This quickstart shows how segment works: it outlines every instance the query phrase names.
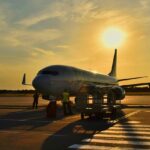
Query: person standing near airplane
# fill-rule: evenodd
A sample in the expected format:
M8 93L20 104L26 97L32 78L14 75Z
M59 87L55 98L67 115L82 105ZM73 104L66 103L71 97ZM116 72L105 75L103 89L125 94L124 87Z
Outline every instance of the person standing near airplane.
M67 90L65 90L62 95L62 99L63 107L64 115L71 114L72 114L71 105L70 101L69 100L69 92L68 94Z
M32 106L33 110L35 107L37 110L38 106L39 93L36 91L33 96L33 104Z

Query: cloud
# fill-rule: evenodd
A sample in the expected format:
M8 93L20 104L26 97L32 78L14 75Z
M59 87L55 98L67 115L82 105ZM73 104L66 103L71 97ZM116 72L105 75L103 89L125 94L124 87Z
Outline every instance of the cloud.
M50 57L55 55L55 53L53 51L41 49L42 48L34 48L34 50L33 50L31 55L36 57L39 56L41 57L42 54L42 56L46 56Z
M125 49L130 49L133 54L138 53L133 50L143 49L141 56L144 58L144 51L149 49L150 45L148 41L150 32L149 28L150 22L150 4L149 0L138 0L134 1L128 0L123 1L109 0L43 0L7 0L3 1L0 1L0 47L0 64L3 64L1 70L3 72L5 68L10 69L15 65L16 70L24 71L24 68L32 74L42 67L51 64L64 64L84 68L94 68L94 70L99 70L96 68L101 68L105 70L108 69L105 64L107 60L106 54L111 54L103 46L99 38L102 31L109 26L116 26L120 27L131 35L128 38L129 43L126 43ZM139 52L136 57L141 57ZM147 60L149 60L149 54L147 56Z
M68 49L69 47L69 45L57 45L56 48Z
M61 36L61 32L59 30L55 29L48 29L37 31L32 31L24 29L16 30L18 29L8 29L10 30L6 31L2 34L0 35L4 35L0 37L0 41L4 44L5 42L6 46L9 42L9 46L16 47L16 49L19 45L20 46L28 48L30 47L31 48L35 46L39 45L43 46L42 45L56 39L59 39Z
M0 28L1 26L0 31L6 26L6 23L4 19L4 16L0 15Z
M51 2L47 2L47 3L43 9L39 9L39 11L38 12L29 14L29 15L22 19L23 20L18 21L18 24L28 27L29 26L34 25L46 20L54 18L64 17L65 13L65 9L63 9L63 3L62 3L58 1L54 2L56 1L49 1Z
M24 26L28 26L27 27L32 25L37 24L41 22L49 19L56 18L64 15L60 12L58 11L54 12L43 13L35 16L32 16L28 18L22 20L17 23L20 24Z
M22 43L24 45L26 44L34 46L42 44L40 45L42 45L47 42L49 42L53 40L58 39L61 37L61 32L59 30L55 29L47 29L43 30L37 31L32 31L24 30L18 33L18 35L16 36Z
M48 3L47 2L47 7L46 7L42 10L41 8L38 12L31 14L30 14L21 20L20 19L17 23L24 26L29 27L36 24L40 23L47 20L55 18L59 18L62 22L66 21L81 22L83 22L85 18L86 19L90 18L96 10L96 8L98 9L97 5L95 5L92 1L86 0L82 1L78 0L69 1L71 0L64 0L60 1L52 1Z

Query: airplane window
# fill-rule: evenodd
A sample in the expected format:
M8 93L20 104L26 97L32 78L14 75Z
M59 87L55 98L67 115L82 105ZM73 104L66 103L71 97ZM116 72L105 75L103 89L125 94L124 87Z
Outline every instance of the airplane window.
M55 76L59 74L57 71L45 71L47 70L40 72L43 74L54 75Z

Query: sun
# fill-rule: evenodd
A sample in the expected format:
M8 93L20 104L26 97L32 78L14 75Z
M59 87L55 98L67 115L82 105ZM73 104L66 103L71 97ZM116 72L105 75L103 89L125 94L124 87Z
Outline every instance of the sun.
M103 33L102 36L102 40L105 46L109 48L119 48L117 47L121 46L125 39L125 33L121 30L119 28L109 27L111 28L107 28Z

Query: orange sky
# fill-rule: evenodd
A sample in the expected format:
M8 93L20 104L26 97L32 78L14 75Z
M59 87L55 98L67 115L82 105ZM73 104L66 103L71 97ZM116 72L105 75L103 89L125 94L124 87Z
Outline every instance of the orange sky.
M114 47L109 46L109 49L101 39L103 34L108 28L113 27L118 28L127 35L120 46L118 47L118 78L122 78L138 76L150 76L150 41L149 43L150 35L150 0L136 0L132 1L128 0L124 1L108 0L105 1L101 0L51 0L47 1L39 0L28 0L24 1L18 0L6 0L4 1L0 1L0 54L0 89L23 89L28 88L21 85L21 81L23 73L26 72L28 82L32 82L32 80L38 71L43 67L55 64L62 64L69 65L92 71L93 70L102 73L107 74L110 70L114 51ZM135 80L128 82L124 82L124 84L130 83L149 82L150 78L144 78L146 79Z

